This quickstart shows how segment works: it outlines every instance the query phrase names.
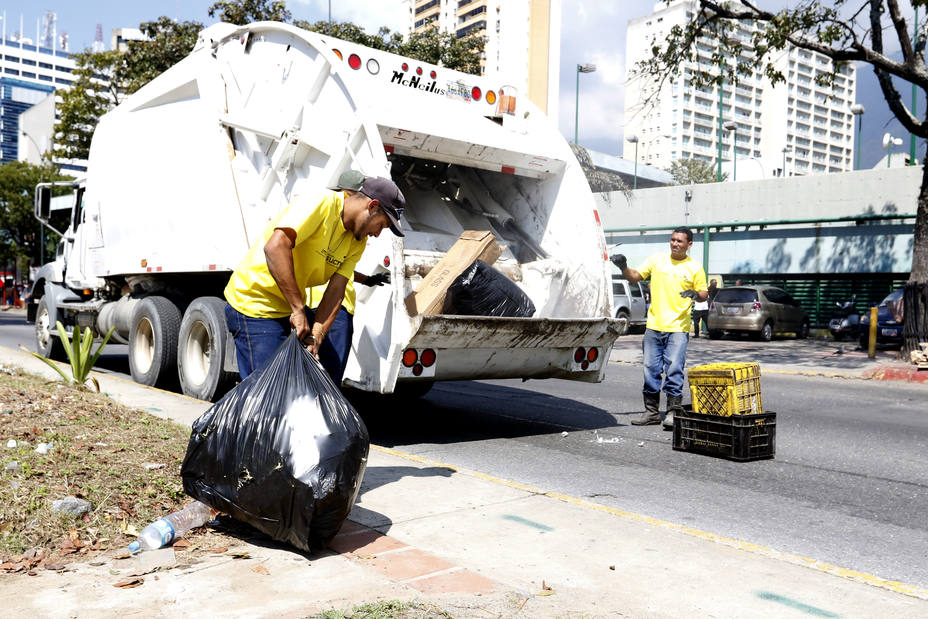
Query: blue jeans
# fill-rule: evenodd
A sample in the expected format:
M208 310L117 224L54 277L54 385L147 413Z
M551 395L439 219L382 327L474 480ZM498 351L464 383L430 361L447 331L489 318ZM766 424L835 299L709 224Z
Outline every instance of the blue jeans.
M667 395L678 396L682 394L685 360L689 334L682 332L663 332L650 329L646 329L642 345L643 350L644 378L643 394L648 395L658 394L661 390L662 382L662 374L664 375L663 390Z
M226 303L225 312L228 328L234 339L239 373L242 380L269 361L289 335L292 329L288 317L275 319L269 318L253 318L242 314ZM337 386L340 385L345 369L353 335L353 316L341 307L332 326L324 339L319 351L320 362ZM303 308L311 325L314 320L315 311L308 308Z

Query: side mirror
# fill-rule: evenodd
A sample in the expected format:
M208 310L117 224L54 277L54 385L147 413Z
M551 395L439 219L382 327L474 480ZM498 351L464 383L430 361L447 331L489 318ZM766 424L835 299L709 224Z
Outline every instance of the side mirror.
M50 216L52 191L50 186L37 186L35 193L35 212L36 218L43 222L47 222Z

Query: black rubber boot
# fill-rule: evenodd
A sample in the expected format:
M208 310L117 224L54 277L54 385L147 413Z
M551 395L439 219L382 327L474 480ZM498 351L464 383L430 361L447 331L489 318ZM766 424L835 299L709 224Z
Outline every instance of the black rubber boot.
M660 413L659 409L660 393L650 394L643 394L645 411L640 417L631 421L632 425L640 426L643 425L656 425L660 423Z
M682 399L682 395L673 396L668 394L667 399L667 411L664 418L662 426L664 430L673 430L673 420L676 413L683 413Z

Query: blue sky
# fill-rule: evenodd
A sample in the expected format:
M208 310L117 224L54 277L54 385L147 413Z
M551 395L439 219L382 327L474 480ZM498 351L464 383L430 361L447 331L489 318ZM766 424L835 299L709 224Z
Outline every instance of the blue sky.
M558 123L564 135L572 139L574 130L576 64L592 62L598 66L595 73L581 75L579 141L584 146L610 154L620 154L623 135L625 28L628 20L651 12L656 0L562 0L561 67ZM58 32L69 32L71 51L79 51L92 44L97 23L101 24L107 46L112 28L131 27L163 15L182 20L196 20L207 25L213 22L206 13L213 0L45 0L41 5L32 0L0 1L0 10L5 12L8 34L19 30L21 14L24 34L31 38L36 38L36 23L48 9L58 14ZM872 71L867 65L859 69L858 101L864 104L862 166L870 167L885 154L879 141L886 130L905 138L904 150L908 151L908 135L894 119L883 99ZM372 32L382 25L396 31L404 29L406 22L405 6L398 0L337 0L331 3L332 19L340 21L352 21ZM319 20L328 18L329 0L286 0L294 19ZM771 8L788 5L788 1L761 0L762 5ZM910 92L907 85L902 92Z

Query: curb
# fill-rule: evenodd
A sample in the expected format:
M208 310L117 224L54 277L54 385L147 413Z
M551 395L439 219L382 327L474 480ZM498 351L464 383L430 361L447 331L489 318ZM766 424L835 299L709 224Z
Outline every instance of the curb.
M895 366L887 365L871 369L864 372L861 376L861 378L873 380L888 380L901 381L913 383L928 383L928 370L921 370L917 367Z

